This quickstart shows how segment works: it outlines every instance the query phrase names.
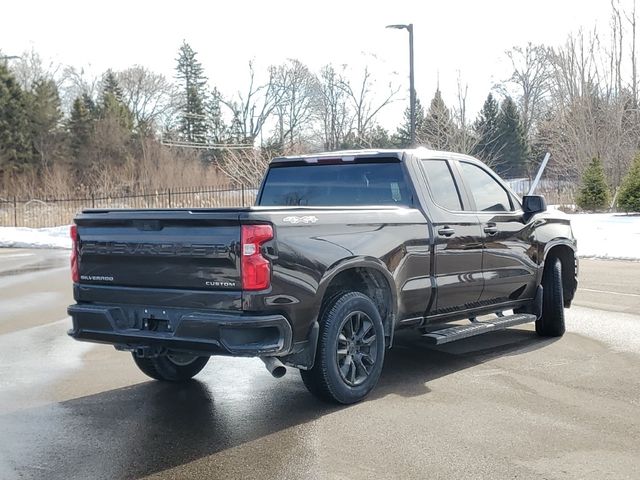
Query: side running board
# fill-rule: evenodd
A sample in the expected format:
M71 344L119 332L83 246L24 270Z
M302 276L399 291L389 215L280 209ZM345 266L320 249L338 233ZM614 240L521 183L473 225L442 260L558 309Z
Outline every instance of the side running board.
M514 314L507 316L500 317L487 321L477 321L467 325L457 325L429 332L422 335L428 342L435 345L439 345L494 331L501 330L517 325L536 321L536 316L531 314Z

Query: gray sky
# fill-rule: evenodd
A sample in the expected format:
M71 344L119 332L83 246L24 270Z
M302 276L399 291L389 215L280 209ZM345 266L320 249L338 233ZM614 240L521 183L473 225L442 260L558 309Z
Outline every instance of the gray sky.
M370 64L382 90L390 80L403 86L403 99L408 88L408 34L404 31L384 29L390 23L415 23L416 88L423 103L427 104L435 90L438 78L446 101L451 104L455 98L458 70L468 87L468 108L475 116L493 83L508 77L509 70L504 51L515 45L524 45L528 42L557 45L565 41L567 34L581 27L591 29L597 22L605 28L609 20L610 2L606 0L538 0L534 2L513 0L368 1L326 0L313 2L293 1L122 1L97 2L62 0L44 1L23 0L4 4L1 11L0 48L7 54L18 54L32 47L46 59L87 69L97 75L108 68L119 70L138 63L173 78L178 47L185 38L198 53L211 82L227 95L234 93L247 82L247 62L254 58L258 71L289 58L298 58L314 70L327 63L348 65L356 73L365 63ZM407 103L402 99L383 114L379 122L388 127L396 126Z

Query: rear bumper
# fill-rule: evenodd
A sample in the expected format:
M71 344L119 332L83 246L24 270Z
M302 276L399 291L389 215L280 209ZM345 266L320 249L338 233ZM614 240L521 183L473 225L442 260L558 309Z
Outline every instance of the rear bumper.
M201 355L267 356L287 355L292 349L292 330L290 324L283 315L261 315L229 314L166 308L148 308L130 305L125 307L107 305L77 304L68 307L68 312L72 319L73 327L68 333L72 338L82 341L111 344L121 349L130 350L143 349L158 353L167 350L193 353Z

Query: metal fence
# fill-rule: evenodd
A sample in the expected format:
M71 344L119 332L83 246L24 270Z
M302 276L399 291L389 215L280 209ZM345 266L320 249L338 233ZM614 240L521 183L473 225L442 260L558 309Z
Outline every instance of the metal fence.
M254 187L243 187L236 187L174 188L150 191L142 191L138 193L129 195L99 196L91 196L83 198L39 199L0 198L0 226L29 227L38 228L70 224L74 216L84 208L204 208L249 206L254 204L258 189Z
M576 182L560 178L547 178L540 181L536 189L535 194L544 195L548 204L567 205L575 204L575 197L578 186ZM522 196L527 194L532 184L533 180L528 178L519 178L517 179L509 179L505 180L516 193Z

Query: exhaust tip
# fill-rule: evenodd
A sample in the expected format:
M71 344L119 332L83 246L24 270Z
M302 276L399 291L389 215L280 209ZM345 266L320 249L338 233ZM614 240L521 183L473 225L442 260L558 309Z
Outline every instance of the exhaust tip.
M260 359L263 361L267 369L271 374L275 378L279 378L283 377L286 373L286 368L277 358L273 357L261 357Z

